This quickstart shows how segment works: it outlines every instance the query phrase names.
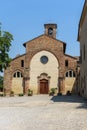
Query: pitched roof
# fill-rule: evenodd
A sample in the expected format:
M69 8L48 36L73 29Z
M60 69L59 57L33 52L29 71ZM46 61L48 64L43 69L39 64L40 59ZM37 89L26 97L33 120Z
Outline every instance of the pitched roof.
M21 55L17 55L14 59L13 57L12 61L18 58L25 56L27 54L23 54Z
M64 55L74 59L77 60L79 59L75 56L73 56L66 54L64 54Z
M64 43L64 53L66 49L66 43L62 41L49 36L45 34L43 34L39 36L34 38L35 39L32 39L24 43L23 46L26 47L26 44L30 42L39 38L40 37L45 36L55 40L62 43L63 45Z

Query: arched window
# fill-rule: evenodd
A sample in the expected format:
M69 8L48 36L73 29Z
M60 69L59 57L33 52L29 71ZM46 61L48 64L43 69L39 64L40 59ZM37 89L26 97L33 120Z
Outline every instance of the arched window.
M48 31L48 35L52 35L53 33L53 28L49 28Z
M75 77L75 75L74 71L70 70L66 72L65 77Z
M14 73L13 76L15 78L19 78L23 77L22 73L18 71Z

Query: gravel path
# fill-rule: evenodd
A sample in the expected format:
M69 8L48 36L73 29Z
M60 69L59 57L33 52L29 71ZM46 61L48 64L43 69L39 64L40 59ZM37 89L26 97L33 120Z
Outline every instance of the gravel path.
M47 95L34 95L36 96L28 97L27 96L21 97L1 97L0 100L0 130L87 130L87 102L83 100L83 98L76 96L63 96L51 97Z

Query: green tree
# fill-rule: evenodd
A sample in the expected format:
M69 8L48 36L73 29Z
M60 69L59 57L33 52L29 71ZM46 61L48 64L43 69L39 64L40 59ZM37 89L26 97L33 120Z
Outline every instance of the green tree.
M1 28L1 23L0 26L0 72L3 72L4 68L5 70L6 68L9 64L11 60L8 53L10 49L11 43L13 41L13 37L12 34L8 33L10 32L2 31Z
M4 77L0 76L0 91L3 91L3 78Z

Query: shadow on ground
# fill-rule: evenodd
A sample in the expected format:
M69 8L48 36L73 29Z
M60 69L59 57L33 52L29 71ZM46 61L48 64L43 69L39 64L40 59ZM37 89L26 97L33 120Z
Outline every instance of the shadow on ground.
M62 102L75 103L80 103L80 105L76 108L80 108L87 109L87 99L84 99L84 98L77 95L72 95L70 96L64 95L60 96L54 96L50 99L54 102Z

